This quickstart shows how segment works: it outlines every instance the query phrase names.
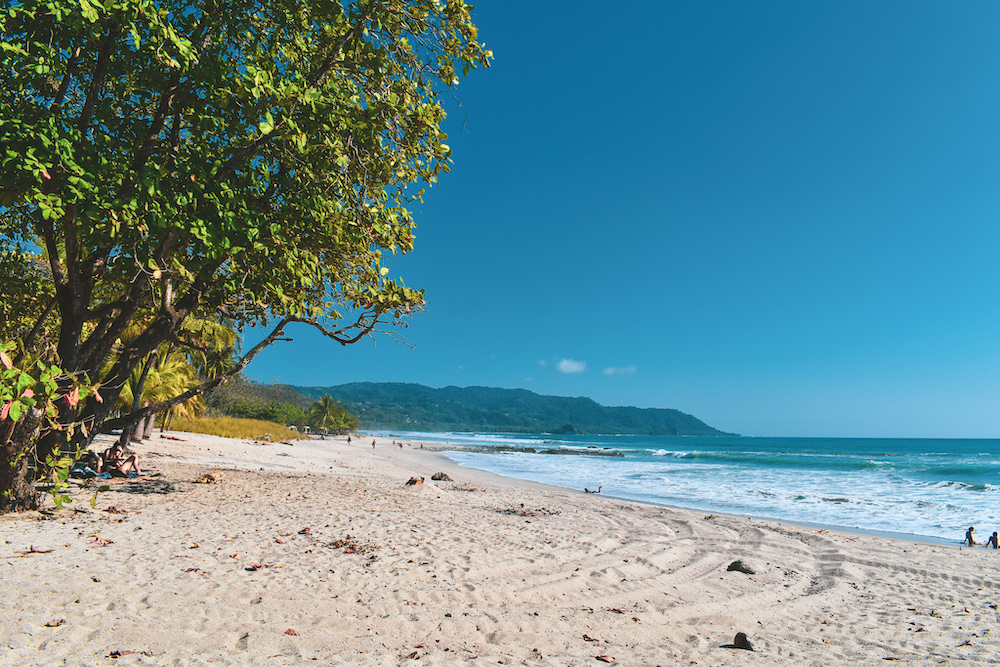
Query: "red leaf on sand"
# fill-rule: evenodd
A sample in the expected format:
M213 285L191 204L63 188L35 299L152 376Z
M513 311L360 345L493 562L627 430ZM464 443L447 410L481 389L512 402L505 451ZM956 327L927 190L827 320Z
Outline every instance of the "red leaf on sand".
M277 538L275 538L275 542L279 544L284 544L285 542L284 540L279 537Z
M586 634L583 634L582 638L586 641L591 642L599 642L599 640L593 638Z
M293 629L289 628L284 633L284 634L292 636L300 636L299 632Z
M248 571L256 571L263 568L268 567L261 563L257 562L253 562L249 567L245 568Z
M311 532L311 528L310 527L306 527L297 532L299 533L297 534L305 535L309 534Z
M408 659L418 659L420 654L416 651L415 651L405 657Z
M604 655L595 656L595 659L607 663L615 663L615 658L610 656Z

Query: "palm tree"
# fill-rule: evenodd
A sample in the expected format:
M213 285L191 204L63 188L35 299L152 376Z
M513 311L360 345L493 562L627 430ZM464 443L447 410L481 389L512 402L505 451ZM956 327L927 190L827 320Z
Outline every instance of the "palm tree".
M162 360L159 364L151 363L138 366L120 393L117 404L121 410L131 410L135 407L134 402L137 395L141 396L141 402L146 404L168 399L180 394L197 383L195 370L184 358L170 357ZM176 408L177 412L183 416L187 416L197 407L200 397L196 396ZM137 425L136 430L144 437L149 437L152 424L152 415L147 423Z
M359 420L330 395L325 395L312 405L309 415L311 425L317 429L325 428L336 434L350 433L360 426Z
M206 378L215 378L234 366L236 362L233 355L239 351L239 334L226 321L201 318L188 318L183 327L191 341L195 346L187 352L190 361L198 371L199 376Z

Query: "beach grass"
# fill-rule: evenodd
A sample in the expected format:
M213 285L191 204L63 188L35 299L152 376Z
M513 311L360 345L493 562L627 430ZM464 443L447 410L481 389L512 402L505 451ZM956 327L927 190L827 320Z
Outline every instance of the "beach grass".
M173 429L179 431L206 434L239 439L251 439L273 441L277 441L293 439L308 439L308 436L293 431L278 423L264 420L241 418L228 416L202 417L174 420Z

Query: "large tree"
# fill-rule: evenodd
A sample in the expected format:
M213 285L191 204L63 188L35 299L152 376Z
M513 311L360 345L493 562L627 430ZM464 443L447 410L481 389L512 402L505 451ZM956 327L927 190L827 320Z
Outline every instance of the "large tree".
M32 286L34 321L24 322L18 339L24 349L38 348L47 330L66 376L99 384L100 393L74 405L60 401L60 420L106 428L122 426L184 400L222 380L224 375L124 416L114 413L118 395L138 366L163 343L197 349L183 325L192 316L274 328L226 374L237 373L265 346L282 337L289 322L306 322L344 345L404 318L423 304L423 294L388 274L381 255L412 250L414 223L407 206L449 166L441 94L471 68L488 65L492 54L478 41L469 6L459 0L8 0L0 13L0 220L0 242L43 259L49 290ZM35 280L39 270L18 259L21 273ZM52 430L48 448L58 446L62 431Z

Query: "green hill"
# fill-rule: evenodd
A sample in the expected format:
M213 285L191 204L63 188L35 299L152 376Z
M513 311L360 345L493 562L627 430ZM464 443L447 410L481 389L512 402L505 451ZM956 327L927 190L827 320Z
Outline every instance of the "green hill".
M313 387L293 386L294 390L312 399L329 394L360 419L363 428L425 431L553 433L598 433L668 435L727 435L692 416L672 409L603 406L590 399L539 395L528 390L479 387L448 387L436 389L417 384L395 383L352 383L331 387Z

